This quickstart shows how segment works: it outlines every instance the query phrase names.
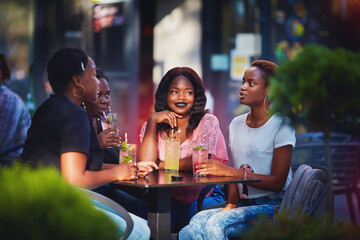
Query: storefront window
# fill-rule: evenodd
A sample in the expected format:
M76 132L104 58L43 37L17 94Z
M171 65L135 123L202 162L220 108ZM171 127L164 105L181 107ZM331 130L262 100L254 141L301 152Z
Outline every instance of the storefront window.
M0 25L1 32L0 39L0 52L5 54L9 63L12 72L11 79L6 84L7 86L22 97L24 101L27 101L27 97L32 100L30 69L32 62L33 54L32 49L33 51L34 19L34 0L2 0L0 3L0 14L1 18ZM28 101L29 107L35 108L34 104Z

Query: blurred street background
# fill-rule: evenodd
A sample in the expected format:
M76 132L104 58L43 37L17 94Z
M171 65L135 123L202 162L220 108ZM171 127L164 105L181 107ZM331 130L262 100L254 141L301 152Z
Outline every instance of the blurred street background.
M93 58L98 66L103 68L109 74L112 102L111 110L119 115L118 123L121 134L128 133L129 142L139 142L138 136L142 125L153 110L154 93L161 78L170 69L177 66L185 66L193 68L202 78L207 90L209 110L218 117L223 134L228 143L228 126L233 117L248 110L239 103L238 94L243 73L253 60L261 59L274 61L279 64L285 59L291 59L309 42L333 48L341 47L356 52L360 52L360 0L158 0L0 0L0 51L6 55L12 70L12 78L7 85L21 96L32 113L51 93L46 74L46 64L56 50L67 47L82 48ZM335 217L348 221L349 217L345 196L335 196ZM360 215L356 220L360 224Z

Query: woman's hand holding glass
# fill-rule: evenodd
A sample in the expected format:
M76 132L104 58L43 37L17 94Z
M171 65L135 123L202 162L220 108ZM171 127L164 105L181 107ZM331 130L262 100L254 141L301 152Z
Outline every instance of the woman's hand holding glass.
M113 171L115 171L116 180L120 180L118 181L125 180L130 180L137 179L137 168L135 164L136 163L127 163L125 164L121 164L117 165L110 169Z
M159 169L158 165L156 163L152 162L147 162L143 161L145 162L138 162L136 165L138 169L137 173L139 177L144 177L153 171L153 169Z
M198 165L198 167L199 169L195 172L202 175L207 175L226 176L234 176L234 168L231 167L226 165L215 159L210 159L208 160L204 160L203 159L202 164Z
M104 149L110 147L120 147L120 143L121 137L120 138L118 129L110 128L108 129L106 129L98 134L97 136L101 147Z

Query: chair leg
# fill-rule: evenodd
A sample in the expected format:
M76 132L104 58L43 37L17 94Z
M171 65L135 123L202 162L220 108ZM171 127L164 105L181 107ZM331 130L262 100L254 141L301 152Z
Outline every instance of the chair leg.
M352 192L348 191L347 193L346 191L346 196L349 209L350 213L350 216L353 223L356 224L356 218L353 201L352 197Z
M360 189L358 186L357 188L356 186L355 191L357 198L358 210L359 210L358 214L359 212L359 222L360 220Z
M170 239L173 240L178 240L178 233L171 233Z

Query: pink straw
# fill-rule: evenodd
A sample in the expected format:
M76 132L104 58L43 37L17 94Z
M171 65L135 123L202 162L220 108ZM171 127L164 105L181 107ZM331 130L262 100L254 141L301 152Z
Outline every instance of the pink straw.
M125 132L125 143L127 144L128 141L127 136L127 132Z
M204 133L202 138L201 141L201 146L205 145L204 144L205 138L205 133Z

